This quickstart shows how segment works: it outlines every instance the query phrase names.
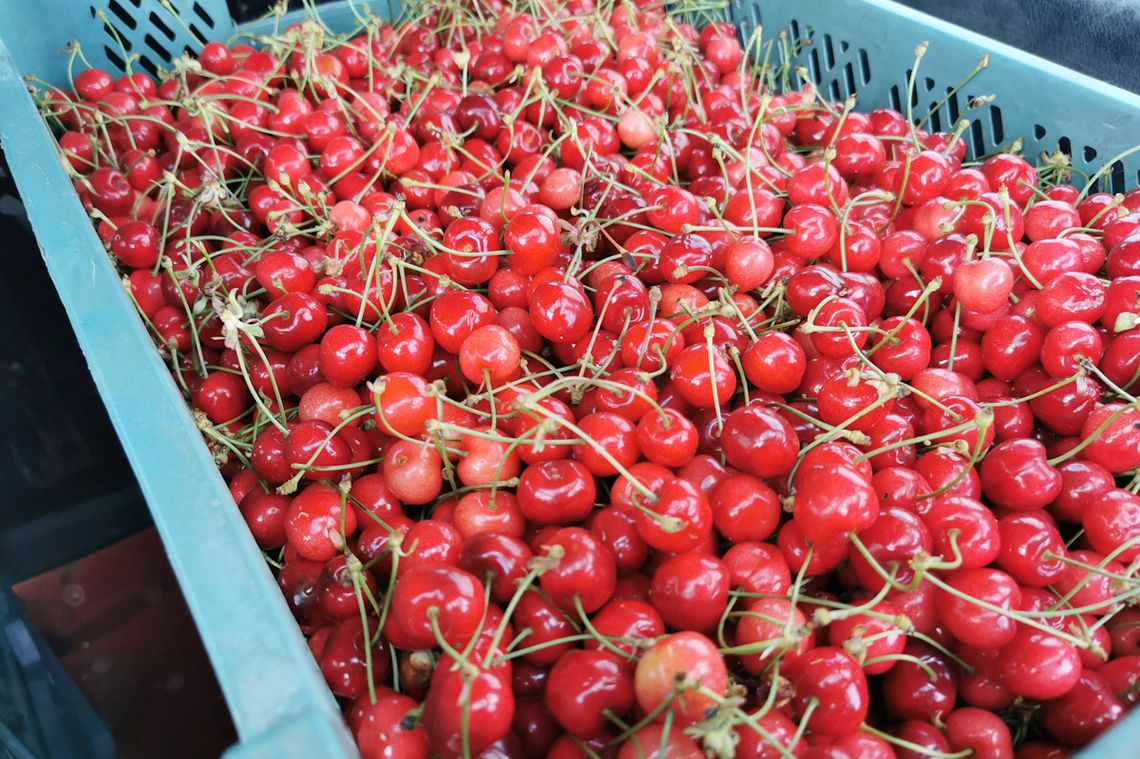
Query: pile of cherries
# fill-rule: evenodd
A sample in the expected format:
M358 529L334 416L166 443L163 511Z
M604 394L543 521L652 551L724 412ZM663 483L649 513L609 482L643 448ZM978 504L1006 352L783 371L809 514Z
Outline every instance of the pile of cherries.
M696 27L654 1L545 3L535 14L486 0L427 3L396 24L364 16L353 35L334 35L317 17L251 43L211 44L174 62L159 84L141 73L117 77L74 61L74 92L40 91L76 188L193 411L241 512L270 564L364 757L1060 757L1100 735L1140 698L1140 409L1140 192L1114 196L1055 182L1064 166L1040 172L1013 151L968 162L963 132L931 133L897 111L830 102L783 65L780 52L720 21Z

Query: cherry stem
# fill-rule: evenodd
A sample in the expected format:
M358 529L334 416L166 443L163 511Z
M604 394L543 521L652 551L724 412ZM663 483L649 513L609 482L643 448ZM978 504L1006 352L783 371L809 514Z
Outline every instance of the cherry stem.
M953 753L949 753L911 742L875 728L865 723L860 730L906 750L936 759L964 759L974 754L974 749L966 749Z

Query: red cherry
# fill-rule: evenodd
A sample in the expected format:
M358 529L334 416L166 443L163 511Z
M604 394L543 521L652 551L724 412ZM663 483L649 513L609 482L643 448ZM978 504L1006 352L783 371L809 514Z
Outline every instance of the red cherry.
M730 578L728 570L721 560L689 551L678 555L663 562L653 574L651 592L652 604L659 610L665 623L673 629L712 632L727 608Z
M633 677L619 657L608 650L573 650L564 655L551 669L545 691L547 707L561 726L571 734L585 739L600 734L609 724L607 713L618 715L627 713L633 705L635 696Z
M797 658L791 668L789 676L795 689L794 704L797 714L803 715L809 704L817 705L808 718L809 729L822 735L842 736L856 731L867 716L869 704L866 676L853 658L841 649L829 647L818 647Z
M544 543L550 564L540 576L539 584L544 593L557 605L568 612L572 612L578 603L587 614L601 608L611 597L616 579L616 566L612 555L593 534L583 528L567 527L555 531Z
M1015 693L1024 697L1044 701L1064 695L1079 682L1082 670L1079 655L1072 645L1051 634L1030 628L1024 628L1018 632L1015 638L1003 648L999 664L1004 683Z
M725 418L722 440L725 456L729 463L742 470L761 478L776 477L788 474L796 462L800 449L799 442L790 424L781 415L760 406L753 405L734 411Z
M825 475L800 477L794 499L795 519L803 536L814 542L825 542L850 532L858 532L870 526L879 515L879 504L869 481L849 467L839 466Z

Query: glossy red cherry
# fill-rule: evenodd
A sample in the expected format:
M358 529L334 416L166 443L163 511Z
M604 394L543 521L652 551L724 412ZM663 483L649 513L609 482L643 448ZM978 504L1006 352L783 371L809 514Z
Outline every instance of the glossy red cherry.
M999 664L1004 683L1018 695L1037 700L1049 700L1063 695L1073 688L1080 680L1082 669L1078 653L1070 643L1048 633L1025 627L1003 648Z
M803 715L809 704L815 703L816 707L808 718L808 725L815 733L840 737L856 731L868 715L869 702L866 677L856 661L842 649L829 647L818 647L796 658L789 675L795 691L794 704L797 714Z
M587 738L600 734L610 724L607 714L622 715L628 712L633 705L635 698L633 676L616 654L606 650L573 650L564 655L551 669L545 692L547 706L560 725L571 735Z
M651 592L652 604L660 611L665 624L676 630L691 630L711 633L726 610L730 581L729 571L723 562L716 558L692 552L677 555L663 562L653 574Z
M579 605L586 614L591 613L601 608L612 597L616 575L616 566L612 555L592 533L582 528L566 527L553 532L544 542L548 562L539 579L539 586L555 604L571 614Z
M761 478L775 477L788 474L795 463L800 449L799 442L790 424L782 416L757 404L734 411L726 417L721 440L726 458L733 466Z

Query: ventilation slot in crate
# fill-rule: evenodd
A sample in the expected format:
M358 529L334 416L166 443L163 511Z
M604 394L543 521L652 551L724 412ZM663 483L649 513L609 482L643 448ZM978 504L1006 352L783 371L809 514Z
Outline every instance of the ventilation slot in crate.
M150 9L151 5L144 6L143 0L106 0L88 6L91 16L98 24L100 10L105 14L103 50L109 62L121 71L126 69L124 54L137 56L136 65L151 76L157 76L160 70L168 67L172 59L183 51L194 53L211 37L218 23L199 2L188 3L183 0L172 0L173 13L165 8Z

